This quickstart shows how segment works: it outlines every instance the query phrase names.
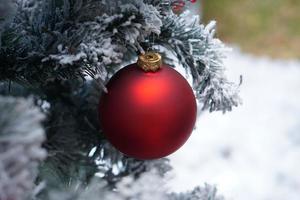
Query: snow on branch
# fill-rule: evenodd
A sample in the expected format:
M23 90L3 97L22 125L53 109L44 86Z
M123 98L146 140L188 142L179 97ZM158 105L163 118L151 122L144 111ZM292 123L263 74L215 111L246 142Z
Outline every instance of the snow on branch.
M3 30L5 25L11 20L12 20L16 10L16 7L12 0L0 0L0 48L1 46L1 34Z
M160 13L153 5L147 4L139 0L120 1L102 0L103 1L95 0L86 1L78 0L70 1L72 0L58 1L54 0L42 1L35 1L19 0L19 9L13 24L6 30L2 38L5 42L4 48L0 49L0 72L1 70L0 79L11 79L20 81L21 78L37 88L43 83L48 80L59 77L63 79L81 78L87 75L94 77L101 77L105 79L108 71L114 71L114 68L124 61L132 59L132 55L136 55L136 51L142 51L141 43L152 33L159 34L162 23L160 17ZM5 55L11 55L10 59Z
M206 184L205 183L205 187L197 187L193 190L189 192L181 193L173 193L169 196L171 196L171 200L224 200L224 197L220 195L217 194L217 189L213 186Z
M193 19L191 16L185 16L185 14L178 16L171 14L163 19L162 33L157 40L157 44L164 46L172 52L179 60L182 65L191 72L193 77L195 90L196 90L198 98L204 109L209 109L211 112L220 110L224 112L231 110L233 106L237 106L239 104L238 85L228 81L224 75L225 67L223 61L225 57L225 52L228 50L222 42L218 39L214 38L216 22L214 20L206 26L199 23L199 18L195 15Z
M45 150L40 147L45 138L44 131L41 125L41 121L44 117L38 109L34 107L31 100L26 100L21 98L3 97L0 96L0 174L0 200L22 200L29 196L34 187L34 183L37 173L38 167L38 163L45 158L46 154Z
M224 200L223 196L217 195L217 191L215 187L209 185L205 185L205 187L196 187L193 191L182 193L171 193L167 187L166 180L161 178L161 177L154 169L148 172L143 174L138 178L131 176L126 177L117 183L116 187L112 190L106 183L106 182L100 179L94 179L87 189L77 188L75 186L66 191L62 191L58 190L49 192L49 200L54 200L58 199L65 200L71 199L78 200L97 200L101 197L102 200L122 200L126 199L131 200L175 200Z
M104 0L91 0L87 1L77 0L69 0L59 1L55 0L41 1L18 0L19 9L14 21L4 33L2 38L4 47L0 49L0 79L6 79L29 83L38 89L43 83L56 78L63 79L85 78L87 75L95 79L99 79L105 91L104 83L110 75L115 72L122 64L135 59L138 52L142 52L151 45L152 38L156 34L155 44L165 46L174 53L184 67L190 70L193 76L195 89L199 100L203 108L212 111L228 111L239 104L238 86L227 80L224 74L224 66L223 61L226 49L223 43L214 37L215 29L215 21L205 26L200 24L198 18L188 17L184 14L178 16L172 13L169 4L155 0L122 0L118 1Z

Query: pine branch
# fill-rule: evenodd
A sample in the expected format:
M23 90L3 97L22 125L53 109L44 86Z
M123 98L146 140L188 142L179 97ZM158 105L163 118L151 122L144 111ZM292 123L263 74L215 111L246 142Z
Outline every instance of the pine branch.
M20 80L20 76L28 83L39 89L43 83L55 78L72 80L78 78L83 78L87 75L97 78L105 79L107 76L107 71L114 71L119 64L130 57L136 50L141 50L140 44L150 33L159 33L161 24L158 11L151 5L146 4L139 0L135 0L119 2L106 0L102 1L97 0L85 1L76 0L74 1L68 0L58 3L58 1L50 0L42 2L38 1L34 4L19 3L19 11L14 21L9 28L4 33L3 37L4 45L0 52L0 80Z
M4 28L13 18L16 10L16 6L14 5L13 0L0 0L0 49L1 47L1 43L2 43L1 39L1 35Z
M177 16L171 13L169 4L152 0L142 1L136 0L124 1L99 1L95 0L85 1L78 0L74 1L67 0L59 3L53 0L49 0L44 2L36 1L36 4L19 3L20 8L15 21L3 36L4 46L0 51L0 80L12 80L25 83L36 88L42 88L44 84L55 79L65 80L84 79L88 76L99 80L103 90L105 90L104 81L126 61L134 59L137 51L142 51L149 46L152 35L162 33L156 41L156 44L165 46L178 57L182 65L191 71L199 101L203 104L203 108L212 111L228 111L239 104L238 86L230 82L225 78L223 61L226 48L219 40L214 38L215 28L215 23L213 22L206 26L200 25L198 19L188 19L183 15Z
M207 184L206 183L204 187L197 187L193 190L189 192L181 193L174 193L170 194L171 200L224 200L224 197L219 195L217 195L217 189L213 186L211 186Z
M211 112L220 110L224 112L232 110L232 107L236 106L240 103L238 85L228 81L226 78L224 73L225 69L223 61L225 57L226 48L222 42L214 37L216 24L214 21L206 26L200 24L197 15L192 20L190 16L169 14L163 18L162 34L157 39L156 44L164 46L174 54L175 54L179 61L188 71L190 70L193 77L194 85L199 100L202 104L204 110L209 109Z
M84 189L74 185L66 191L58 190L53 190L48 193L47 198L49 200L54 200L58 199L65 200L97 200L100 198L104 200L150 200L154 199L165 200L224 200L223 196L217 195L217 191L215 187L206 184L205 187L197 187L192 191L184 193L170 193L167 188L165 180L161 178L159 174L154 170L152 170L143 174L137 179L131 176L126 177L120 180L116 186L113 190L108 186L106 182L101 179L95 178L92 182L88 188Z

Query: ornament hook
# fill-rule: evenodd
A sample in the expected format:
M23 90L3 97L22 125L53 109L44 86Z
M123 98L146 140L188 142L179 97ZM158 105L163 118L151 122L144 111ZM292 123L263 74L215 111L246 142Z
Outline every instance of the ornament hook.
M153 72L157 71L161 68L162 64L162 58L160 54L159 53L151 52L147 52L147 53L140 55L137 62L138 66L142 68L143 70L147 72L151 71Z

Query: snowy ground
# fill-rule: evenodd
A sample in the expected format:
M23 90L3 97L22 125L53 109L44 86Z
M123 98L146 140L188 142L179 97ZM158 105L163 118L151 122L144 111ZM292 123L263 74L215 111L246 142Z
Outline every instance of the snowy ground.
M244 104L232 112L224 115L220 113L204 113L198 120L196 129L185 146L171 156L171 163L174 168L175 177L170 185L173 189L182 191L191 189L197 185L202 185L206 182L210 184L216 184L220 193L228 200L300 200L300 188L300 61L283 61L264 58L257 58L234 51L226 61L228 77L232 80L238 80L240 73L244 78L244 82L241 88L241 96Z

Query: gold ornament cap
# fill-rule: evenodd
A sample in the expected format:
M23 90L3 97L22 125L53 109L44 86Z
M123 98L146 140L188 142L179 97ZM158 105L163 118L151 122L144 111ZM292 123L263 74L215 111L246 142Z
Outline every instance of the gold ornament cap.
M162 58L160 54L159 53L151 52L146 52L146 53L139 56L137 63L137 65L141 68L146 72L152 71L153 72L157 71L161 68L162 64Z

